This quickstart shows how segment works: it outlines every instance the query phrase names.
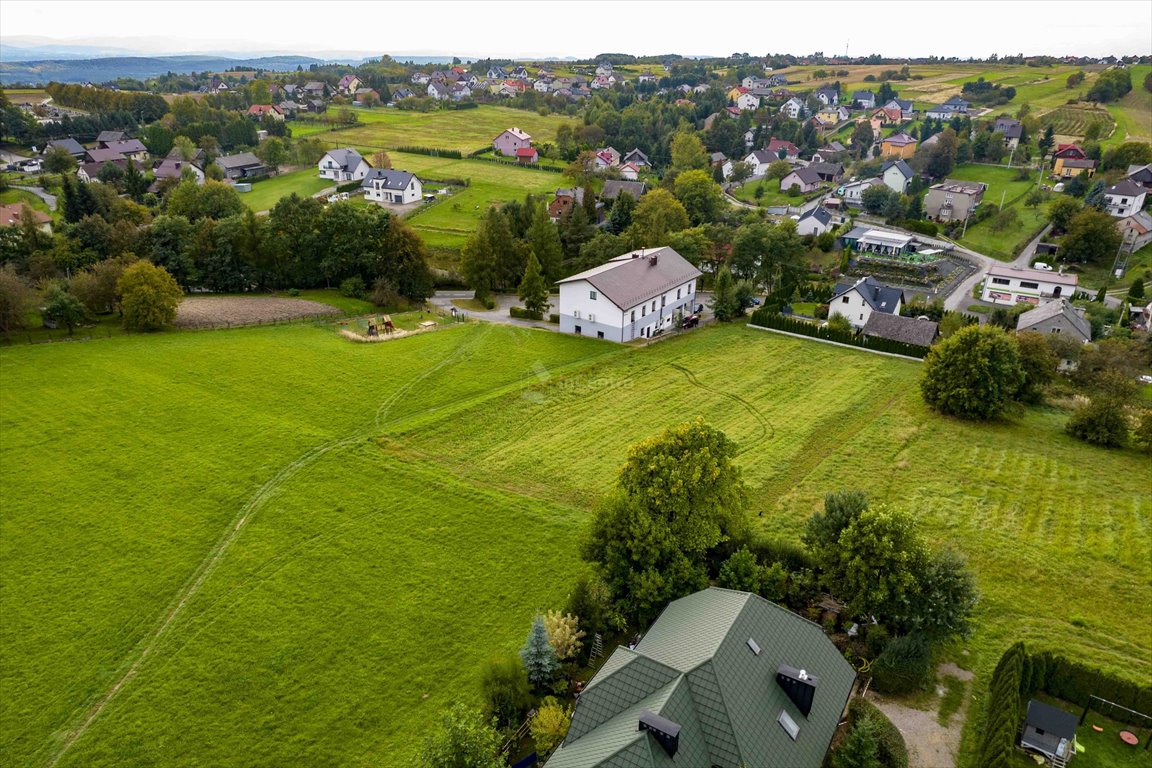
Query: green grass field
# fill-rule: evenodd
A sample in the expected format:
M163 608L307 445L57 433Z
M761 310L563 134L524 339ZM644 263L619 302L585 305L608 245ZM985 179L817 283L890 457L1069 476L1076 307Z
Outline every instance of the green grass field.
M280 198L287 196L294 192L302 197L310 197L326 188L336 186L333 181L320 178L316 167L306 167L299 170L286 173L259 181L253 183L251 192L239 194L241 201L254 211L263 211L272 209Z
M1117 130L1106 144L1110 145L1130 141L1152 142L1152 94L1143 89L1143 80L1147 73L1152 70L1152 66L1143 65L1131 67L1133 89L1116 104L1107 105L1108 110L1117 122Z
M733 195L742 201L762 206L797 206L803 203L803 196L791 197L785 192L781 191L779 179L767 179L747 182L733 189ZM756 189L763 185L763 193L761 197L756 198Z
M357 145L388 149L411 146L456 150L469 153L491 146L492 140L505 129L516 126L531 134L536 145L555 141L557 128L566 122L575 126L575 121L559 115L540 115L535 112L494 105L482 105L474 109L420 112L381 107L372 109L354 108L359 120L359 125L329 133L327 125L300 121L290 122L294 137L313 135L341 146Z
M23 204L27 204L34 210L50 214L52 213L44 200L38 196L27 191L9 188L0 192L0 205Z
M930 537L967 553L984 595L965 665L977 669L979 686L1010 641L1048 644L1143 680L1152 672L1146 616L1152 593L1152 507L1142 455L1090 448L1063 435L1061 412L1037 408L993 425L960 423L928 413L917 395L918 364L737 327L707 329L639 350L539 331L476 324L379 345L350 345L327 328L308 325L111 339L97 343L0 349L0 473L5 499L0 527L0 637L6 654L0 673L0 763L44 766L116 681L133 672L59 764L67 766L214 764L405 764L447 702L474 693L478 664L493 651L518 648L534 611L560 605L578 564L577 542L597 497L610 487L628 446L674 423L703 415L736 439L759 525L775 536L794 537L829 489L858 488L914 511Z

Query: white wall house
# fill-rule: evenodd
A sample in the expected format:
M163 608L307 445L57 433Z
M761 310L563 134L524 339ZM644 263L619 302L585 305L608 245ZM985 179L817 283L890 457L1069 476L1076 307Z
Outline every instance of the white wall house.
M1113 186L1105 189L1105 199L1106 209L1109 214L1118 218L1125 218L1142 210L1146 198L1147 190L1127 178Z
M381 169L371 169L365 177L361 185L366 199L374 201L395 204L406 204L421 201L423 194L421 181L411 172Z
M797 98L793 97L783 104L780 109L780 113L787 115L791 119L797 119L807 112L804 102Z
M842 186L839 191L841 198L845 204L857 207L862 206L862 196L864 192L874 186L880 186L884 184L882 178L876 177L848 183Z
M864 277L853 283L844 283L837 285L829 302L829 318L837 314L846 317L853 326L858 329L863 327L874 312L898 315L903 302L903 292L899 289L885 285L870 277Z
M1070 299L1075 295L1078 285L1078 275L1017 267L1003 266L998 265L990 268L986 274L981 299L996 304L1010 304L1025 303L1037 306L1062 298Z
M637 250L617 257L605 264L559 281L560 290L559 309L561 331L619 342L626 342L636 338L649 338L655 333L673 328L680 318L692 314L696 301L696 289L701 272L670 247Z
M329 150L318 162L320 178L329 179L335 181L347 181L362 180L371 168L370 164L355 150L350 148Z
M760 98L752 93L744 93L736 98L736 106L742 111L748 111L758 109L760 105Z

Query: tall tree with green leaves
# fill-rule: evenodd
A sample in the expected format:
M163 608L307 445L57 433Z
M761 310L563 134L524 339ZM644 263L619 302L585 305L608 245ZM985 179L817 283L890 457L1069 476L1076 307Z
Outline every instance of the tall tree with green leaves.
M621 192L613 203L608 220L607 229L613 234L620 235L631 225L636 204L635 198L630 194Z
M670 145L671 169L677 173L692 170L707 170L710 164L708 154L703 144L694 132L681 131L674 136Z
M926 357L920 387L925 402L940 413L966 419L987 420L997 418L1005 411L1019 389L1024 377L1016 342L1001 327L973 325L963 328L932 348Z
M690 224L689 216L683 205L666 189L655 189L641 199L633 215L633 223L625 235L633 248L661 247L666 244L668 234L689 228Z
M526 270L518 288L518 295L528 313L536 320L542 319L544 313L549 307L549 289L542 276L540 264L534 253L530 253L528 259Z
M66 287L58 284L51 287L45 295L42 313L45 320L65 325L69 336L73 335L75 327L84 322L87 317L87 310L77 297L67 291Z
M1085 208L1073 216L1068 225L1066 234L1062 242L1060 254L1065 261L1084 263L1109 262L1114 258L1122 242L1122 237L1115 225L1115 219L1104 212L1089 208Z
M178 305L183 298L183 293L177 283L167 271L146 261L138 261L125 269L117 283L122 302L124 323L127 328L146 331L157 330L172 323L175 318Z
M710 306L717 320L724 322L731 320L741 315L742 311L736 293L735 281L731 272L727 266L721 266L717 274L712 299Z
M716 221L725 206L720 186L702 170L683 171L677 176L673 185L673 193L683 206L692 225L700 225Z

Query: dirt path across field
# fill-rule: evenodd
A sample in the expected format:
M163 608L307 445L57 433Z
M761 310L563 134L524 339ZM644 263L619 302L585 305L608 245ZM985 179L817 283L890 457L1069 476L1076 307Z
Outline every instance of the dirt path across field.
M341 314L339 309L326 304L297 298L218 296L193 296L184 299L178 307L175 325L182 328L202 328L249 325L321 316Z
M910 768L955 768L962 730L966 717L967 704L971 697L970 683L974 675L950 662L937 668L939 678L950 677L958 679L966 684L962 707L950 718L948 727L940 725L937 718L940 698L944 689L940 686L929 710L922 710L909 707L872 692L867 696L892 722L902 734L908 747Z

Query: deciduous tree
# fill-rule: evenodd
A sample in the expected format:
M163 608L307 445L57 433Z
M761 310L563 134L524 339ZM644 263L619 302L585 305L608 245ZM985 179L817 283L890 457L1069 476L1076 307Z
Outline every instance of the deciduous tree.
M926 358L920 387L926 403L941 413L968 419L993 419L1002 414L1020 387L1023 377L1017 345L1002 329L991 326L967 326L932 348Z
M26 318L34 303L34 291L26 279L17 273L12 264L5 264L0 270L0 329L4 334L6 339L10 339L12 331L25 327Z
M175 319L177 308L184 294L175 280L167 271L146 261L138 261L125 269L117 283L123 309L124 324L127 328L146 331L157 330L172 323Z
M437 732L426 739L420 757L421 764L427 768L505 768L506 762L499 753L502 737L498 730L477 711L462 703L457 703L444 716Z

